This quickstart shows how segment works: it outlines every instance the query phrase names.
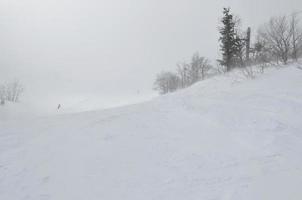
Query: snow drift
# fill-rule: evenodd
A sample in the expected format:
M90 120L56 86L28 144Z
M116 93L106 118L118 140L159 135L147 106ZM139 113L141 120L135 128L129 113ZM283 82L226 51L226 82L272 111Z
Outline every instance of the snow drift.
M143 103L119 108L74 114L18 119L6 119L3 113L0 122L0 200L19 200L23 199L38 200L48 199L59 200L118 200L147 200L151 199L180 200L210 199L225 200L251 200L260 199L267 200L302 199L302 169L302 71L297 64L276 70L272 69L252 80L248 80L238 71L212 78L194 85L190 88Z

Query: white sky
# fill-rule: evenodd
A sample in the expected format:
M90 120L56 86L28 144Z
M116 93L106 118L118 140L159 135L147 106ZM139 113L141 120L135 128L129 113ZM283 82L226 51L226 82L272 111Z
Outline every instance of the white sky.
M138 90L142 96L151 92L156 72L163 70L173 70L177 62L190 59L191 55L198 50L202 55L214 60L218 57L219 53L217 29L223 6L231 7L233 12L241 17L244 28L249 25L254 30L271 16L290 13L302 9L302 0L296 0L50 0L0 0L0 78L0 82L12 79L20 79L27 88L26 94L34 99L42 97L49 97L54 103L67 96L71 97L82 96L78 100L87 96L91 99L95 95L109 102L113 99L121 99L128 96L138 95Z

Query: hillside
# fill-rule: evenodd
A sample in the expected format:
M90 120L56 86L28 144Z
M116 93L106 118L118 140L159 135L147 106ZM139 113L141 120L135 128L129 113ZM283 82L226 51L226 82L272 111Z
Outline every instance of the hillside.
M2 113L0 120L0 199L7 200L102 200L198 200L251 200L260 199L267 200L302 199L302 169L302 71L297 64L278 69L272 68L252 79L247 79L238 71L208 79L178 92L160 97L148 102L112 109L54 116L19 118L8 118Z

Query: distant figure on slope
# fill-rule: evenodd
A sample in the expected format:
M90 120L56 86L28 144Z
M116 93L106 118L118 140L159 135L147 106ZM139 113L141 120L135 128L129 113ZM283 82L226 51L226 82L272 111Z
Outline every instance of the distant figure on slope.
M61 107L61 104L58 104L57 110L58 108L58 111Z

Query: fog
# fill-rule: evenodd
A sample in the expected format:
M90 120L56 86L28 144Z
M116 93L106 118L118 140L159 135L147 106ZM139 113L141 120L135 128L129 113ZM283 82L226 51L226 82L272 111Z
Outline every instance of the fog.
M242 18L242 27L251 26L253 31L272 16L289 13L302 9L302 0L296 0L181 0L56 0L48 1L44 0L0 0L0 83L16 79L21 81L25 88L25 92L21 99L22 102L27 102L45 109L54 108L60 103L65 107L75 109L78 105L82 109L104 108L142 101L157 95L152 89L155 76L160 71L174 69L177 62L188 60L194 52L199 51L200 55L210 58L213 64L219 56L218 32L219 20L223 7L231 7L233 12Z

